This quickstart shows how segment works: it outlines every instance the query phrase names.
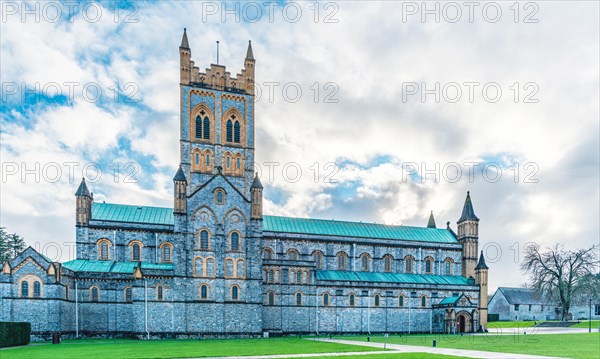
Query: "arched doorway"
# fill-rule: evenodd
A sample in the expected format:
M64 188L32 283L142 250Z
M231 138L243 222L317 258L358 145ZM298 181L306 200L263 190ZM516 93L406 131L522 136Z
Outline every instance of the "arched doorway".
M464 312L462 312L456 315L456 332L459 333L463 333L470 332L472 331L471 324L471 317L468 313Z

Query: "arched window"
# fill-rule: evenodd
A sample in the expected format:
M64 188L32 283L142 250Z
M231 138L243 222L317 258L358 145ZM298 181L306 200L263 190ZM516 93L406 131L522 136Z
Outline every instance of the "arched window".
M346 269L346 260L347 256L344 252L340 252L336 255L337 259L337 269L343 271L347 270Z
M168 243L163 243L162 246L162 262L172 262L172 244Z
M101 260L109 260L110 258L110 252L111 242L107 239L101 239L98 243L98 258Z
M224 204L225 200L225 194L223 189L220 188L215 191L215 203L219 205L220 205Z
M349 306L354 307L356 302L356 297L354 293L351 293L349 296Z
M421 298L421 307L426 307L427 305L427 297L424 295L422 295Z
M198 165L199 165L200 161L200 157L199 153L195 153L195 164Z
M33 285L33 296L34 298L38 298L41 297L41 285L39 281L35 281Z
M162 286L157 286L156 289L156 297L157 301L163 301L164 297L164 290Z
M402 295L400 295L398 299L398 305L399 307L403 307L405 304L405 297Z
M194 273L201 276L205 273L203 273L204 267L204 259L201 257L197 257L194 261Z
M205 117L203 121L204 128L203 129L203 138L206 139L210 139L210 122L208 117Z
M239 235L237 232L233 232L231 235L231 244L230 246L232 251L239 251Z
M208 277L214 277L215 275L215 262L214 258L211 257L206 259L206 270L205 275Z
M380 296L379 294L375 294L374 299L374 305L375 307L379 307L380 305Z
M412 273L413 271L413 264L414 258L411 256L407 256L404 258L405 262L405 272L408 273Z
M445 275L452 275L452 266L453 262L452 259L448 258L444 261L445 273Z
M369 271L370 269L370 256L366 253L364 253L360 255L361 261L361 271Z
M296 274L296 282L297 284L301 284L302 282L302 275L303 275L302 271L297 271Z
M313 259L315 263L316 267L317 270L321 270L323 266L323 253L319 251L315 251L313 254Z
M197 139L201 139L202 137L202 122L200 116L197 116L195 122L195 136Z
M231 299L232 301L236 301L239 300L239 288L237 285L233 285L231 288Z
M205 300L208 299L209 288L207 284L204 284L200 285L200 298L201 300Z
M239 121L235 121L234 128L234 142L236 143L240 143L240 125Z
M271 291L269 291L267 297L268 295L268 305L275 305L275 293Z
M324 305L322 306L329 306L330 304L330 297L329 293L324 293L322 298L323 298L322 304Z
M236 277L241 278L245 277L245 263L244 259L238 259L236 262Z
M240 170L241 166L241 160L238 156L236 159L236 172L238 172Z
M271 249L269 248L264 248L263 251L263 259L268 259L266 260L272 259L273 253Z
M90 301L93 302L99 302L99 296L100 296L98 287L94 287L96 286L90 288Z
M433 272L433 269L434 259L430 257L427 257L425 260L425 273L430 274L434 273Z
M131 287L126 287L124 291L124 302L127 303L131 303L133 302L132 289Z
M233 142L232 127L233 125L231 120L228 120L226 126L226 141L229 142Z
M297 294L296 292L295 298L296 306L301 306L302 304L302 299L303 301L302 294L303 293L299 292Z
M298 252L294 249L289 249L287 253L287 256L289 260L298 260Z
M200 249L203 250L208 250L209 248L209 232L206 230L201 230L200 233Z
M210 154L205 154L205 165L207 169L210 167Z
M231 157L227 156L226 159L226 169L229 169L231 166Z
M29 283L26 281L22 281L21 284L21 297L25 298L29 297Z
M390 255L388 254L383 257L384 261L384 272L392 272L393 270L393 257Z
M141 261L141 247L139 243L134 243L131 248L132 248L132 260L135 261Z
M269 270L268 272L267 270L267 283L274 283L274 272L273 270Z

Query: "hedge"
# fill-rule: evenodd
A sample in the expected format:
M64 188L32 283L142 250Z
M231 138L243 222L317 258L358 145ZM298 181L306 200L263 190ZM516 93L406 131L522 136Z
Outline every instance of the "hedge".
M27 322L0 322L0 348L7 347L25 345L29 344L30 340L31 328L31 323Z

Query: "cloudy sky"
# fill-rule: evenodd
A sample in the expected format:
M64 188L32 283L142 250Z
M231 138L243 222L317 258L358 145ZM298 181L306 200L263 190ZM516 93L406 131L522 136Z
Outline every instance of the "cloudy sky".
M256 104L256 152L265 190L267 214L424 226L432 210L438 225L455 227L467 191L471 191L476 213L480 218L480 248L485 249L490 267L490 286L519 286L527 280L517 269L525 243L532 242L547 246L561 241L568 249L589 246L599 242L599 4L593 1L494 2L457 3L433 2L366 2L227 3L194 1L121 3L121 8L114 8L115 2L71 4L51 1L22 3L2 2L1 43L1 158L2 162L1 225L24 236L28 243L54 259L67 260L73 257L75 202L73 194L82 176L89 177L96 201L163 206L172 204L172 177L178 165L179 103L179 47L183 28L187 28L193 59L201 69L216 61L216 40L220 41L220 60L235 75L242 67L248 40L252 40L260 95Z

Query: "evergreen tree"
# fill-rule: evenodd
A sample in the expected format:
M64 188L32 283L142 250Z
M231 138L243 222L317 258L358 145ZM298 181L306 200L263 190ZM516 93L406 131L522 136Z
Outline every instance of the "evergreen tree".
M8 233L6 232L4 227L0 227L0 264L5 262L10 259L11 255L10 252L10 248L8 244Z
M25 243L23 238L14 232L13 234L8 235L8 244L10 248L11 254L11 258L15 257L16 256L22 252L26 247L26 243Z

